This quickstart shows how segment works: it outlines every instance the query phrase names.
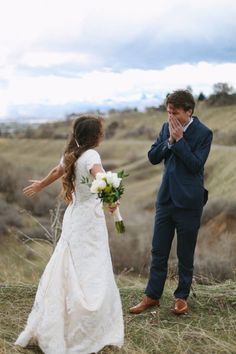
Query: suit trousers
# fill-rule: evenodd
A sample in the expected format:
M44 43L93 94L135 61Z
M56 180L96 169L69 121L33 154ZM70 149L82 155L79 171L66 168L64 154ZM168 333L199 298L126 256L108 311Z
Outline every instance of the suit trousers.
M187 299L190 292L192 282L194 263L194 254L201 217L203 208L199 209L189 209L179 208L174 205L172 201L168 201L166 204L162 204L157 205L155 219L154 232L152 244L152 256L149 279L145 292L145 294L154 299L160 299L163 292L168 270L168 260L174 235L176 229L177 237L177 250L178 262L179 280L178 285L174 293L175 298L180 298Z

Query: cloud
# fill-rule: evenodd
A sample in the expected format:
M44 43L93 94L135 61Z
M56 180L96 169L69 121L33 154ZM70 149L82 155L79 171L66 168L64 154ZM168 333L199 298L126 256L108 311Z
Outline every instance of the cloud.
M83 65L89 63L91 60L89 56L89 55L81 53L76 53L71 52L67 53L39 51L37 52L33 52L27 53L21 57L20 64L23 63L22 64L33 68L36 67L51 67L55 65L60 65L66 63L73 65L73 63L79 64Z
M201 62L196 65L184 64L170 66L164 69L156 70L128 69L122 72L104 71L93 71L84 74L79 77L60 77L51 75L38 77L16 76L12 77L10 84L5 91L5 107L0 114L11 117L16 116L41 116L50 118L55 114L62 116L75 110L80 111L97 108L104 109L108 109L112 107L122 107L135 106L142 109L146 106L160 104L167 93L175 89L184 88L191 84L194 94L199 94L202 90L205 94L209 94L212 90L212 86L217 82L227 82L236 88L236 79L232 74L236 69L236 63L212 64L205 62Z
M7 2L0 0L1 7L0 16L0 89L1 101L0 116L27 111L33 114L40 112L40 105L47 108L50 116L50 107L61 107L80 103L79 107L109 104L132 104L143 100L144 95L153 98L163 96L168 91L176 87L191 85L197 91L204 90L207 94L216 81L227 81L235 86L231 70L235 70L236 46L235 38L236 30L236 4L234 0L199 0L190 4L188 0L175 0L167 2L163 0L121 0L117 2L102 0L98 2L77 0L43 0L39 1L25 0L8 0Z
M133 0L114 2L107 0L101 0L95 5L94 1L68 0L55 0L35 2L28 0L14 1L5 2L0 13L0 39L1 57L5 56L16 65L33 66L29 61L30 57L36 66L45 68L45 63L48 58L48 67L60 63L61 65L80 64L82 68L85 63L87 69L92 70L110 67L116 70L122 70L130 68L140 68L157 69L178 63L189 62L208 61L221 62L234 60L236 52L236 43L234 39L236 32L236 3L232 0L219 1L207 0L199 0L190 4L188 0L174 0L168 3L163 0L145 0L133 1ZM40 63L39 57L44 60Z

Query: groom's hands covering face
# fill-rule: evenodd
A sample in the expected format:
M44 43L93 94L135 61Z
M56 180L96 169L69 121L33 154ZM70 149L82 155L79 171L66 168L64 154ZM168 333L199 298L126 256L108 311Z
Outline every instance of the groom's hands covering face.
M169 129L170 136L169 141L170 142L168 143L173 144L175 140L176 141L180 140L183 136L183 128L179 121L177 119L174 115L168 115Z

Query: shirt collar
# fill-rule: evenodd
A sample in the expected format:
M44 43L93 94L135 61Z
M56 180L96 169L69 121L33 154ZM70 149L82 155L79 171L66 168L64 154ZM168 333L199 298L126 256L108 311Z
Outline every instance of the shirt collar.
M189 126L193 121L193 117L191 117L189 122L183 126L183 132L185 132Z

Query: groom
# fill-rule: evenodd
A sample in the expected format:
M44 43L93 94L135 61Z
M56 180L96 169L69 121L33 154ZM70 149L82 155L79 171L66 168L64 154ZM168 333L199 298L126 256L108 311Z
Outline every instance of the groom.
M178 315L188 313L187 299L189 295L192 281L195 248L203 207L207 200L207 191L204 187L204 166L210 150L212 139L212 132L193 114L195 104L194 99L190 92L183 90L178 90L169 95L166 101L168 120L163 126L159 136L148 153L149 160L154 165L164 161L164 169L162 181L157 198L154 231L152 246L152 259L149 280L145 292L145 296L139 304L129 309L131 313L138 314L150 307L160 304L159 300L162 295L167 274L168 260L175 229L177 234L177 248L179 279L178 285L174 293L175 299L174 314Z

